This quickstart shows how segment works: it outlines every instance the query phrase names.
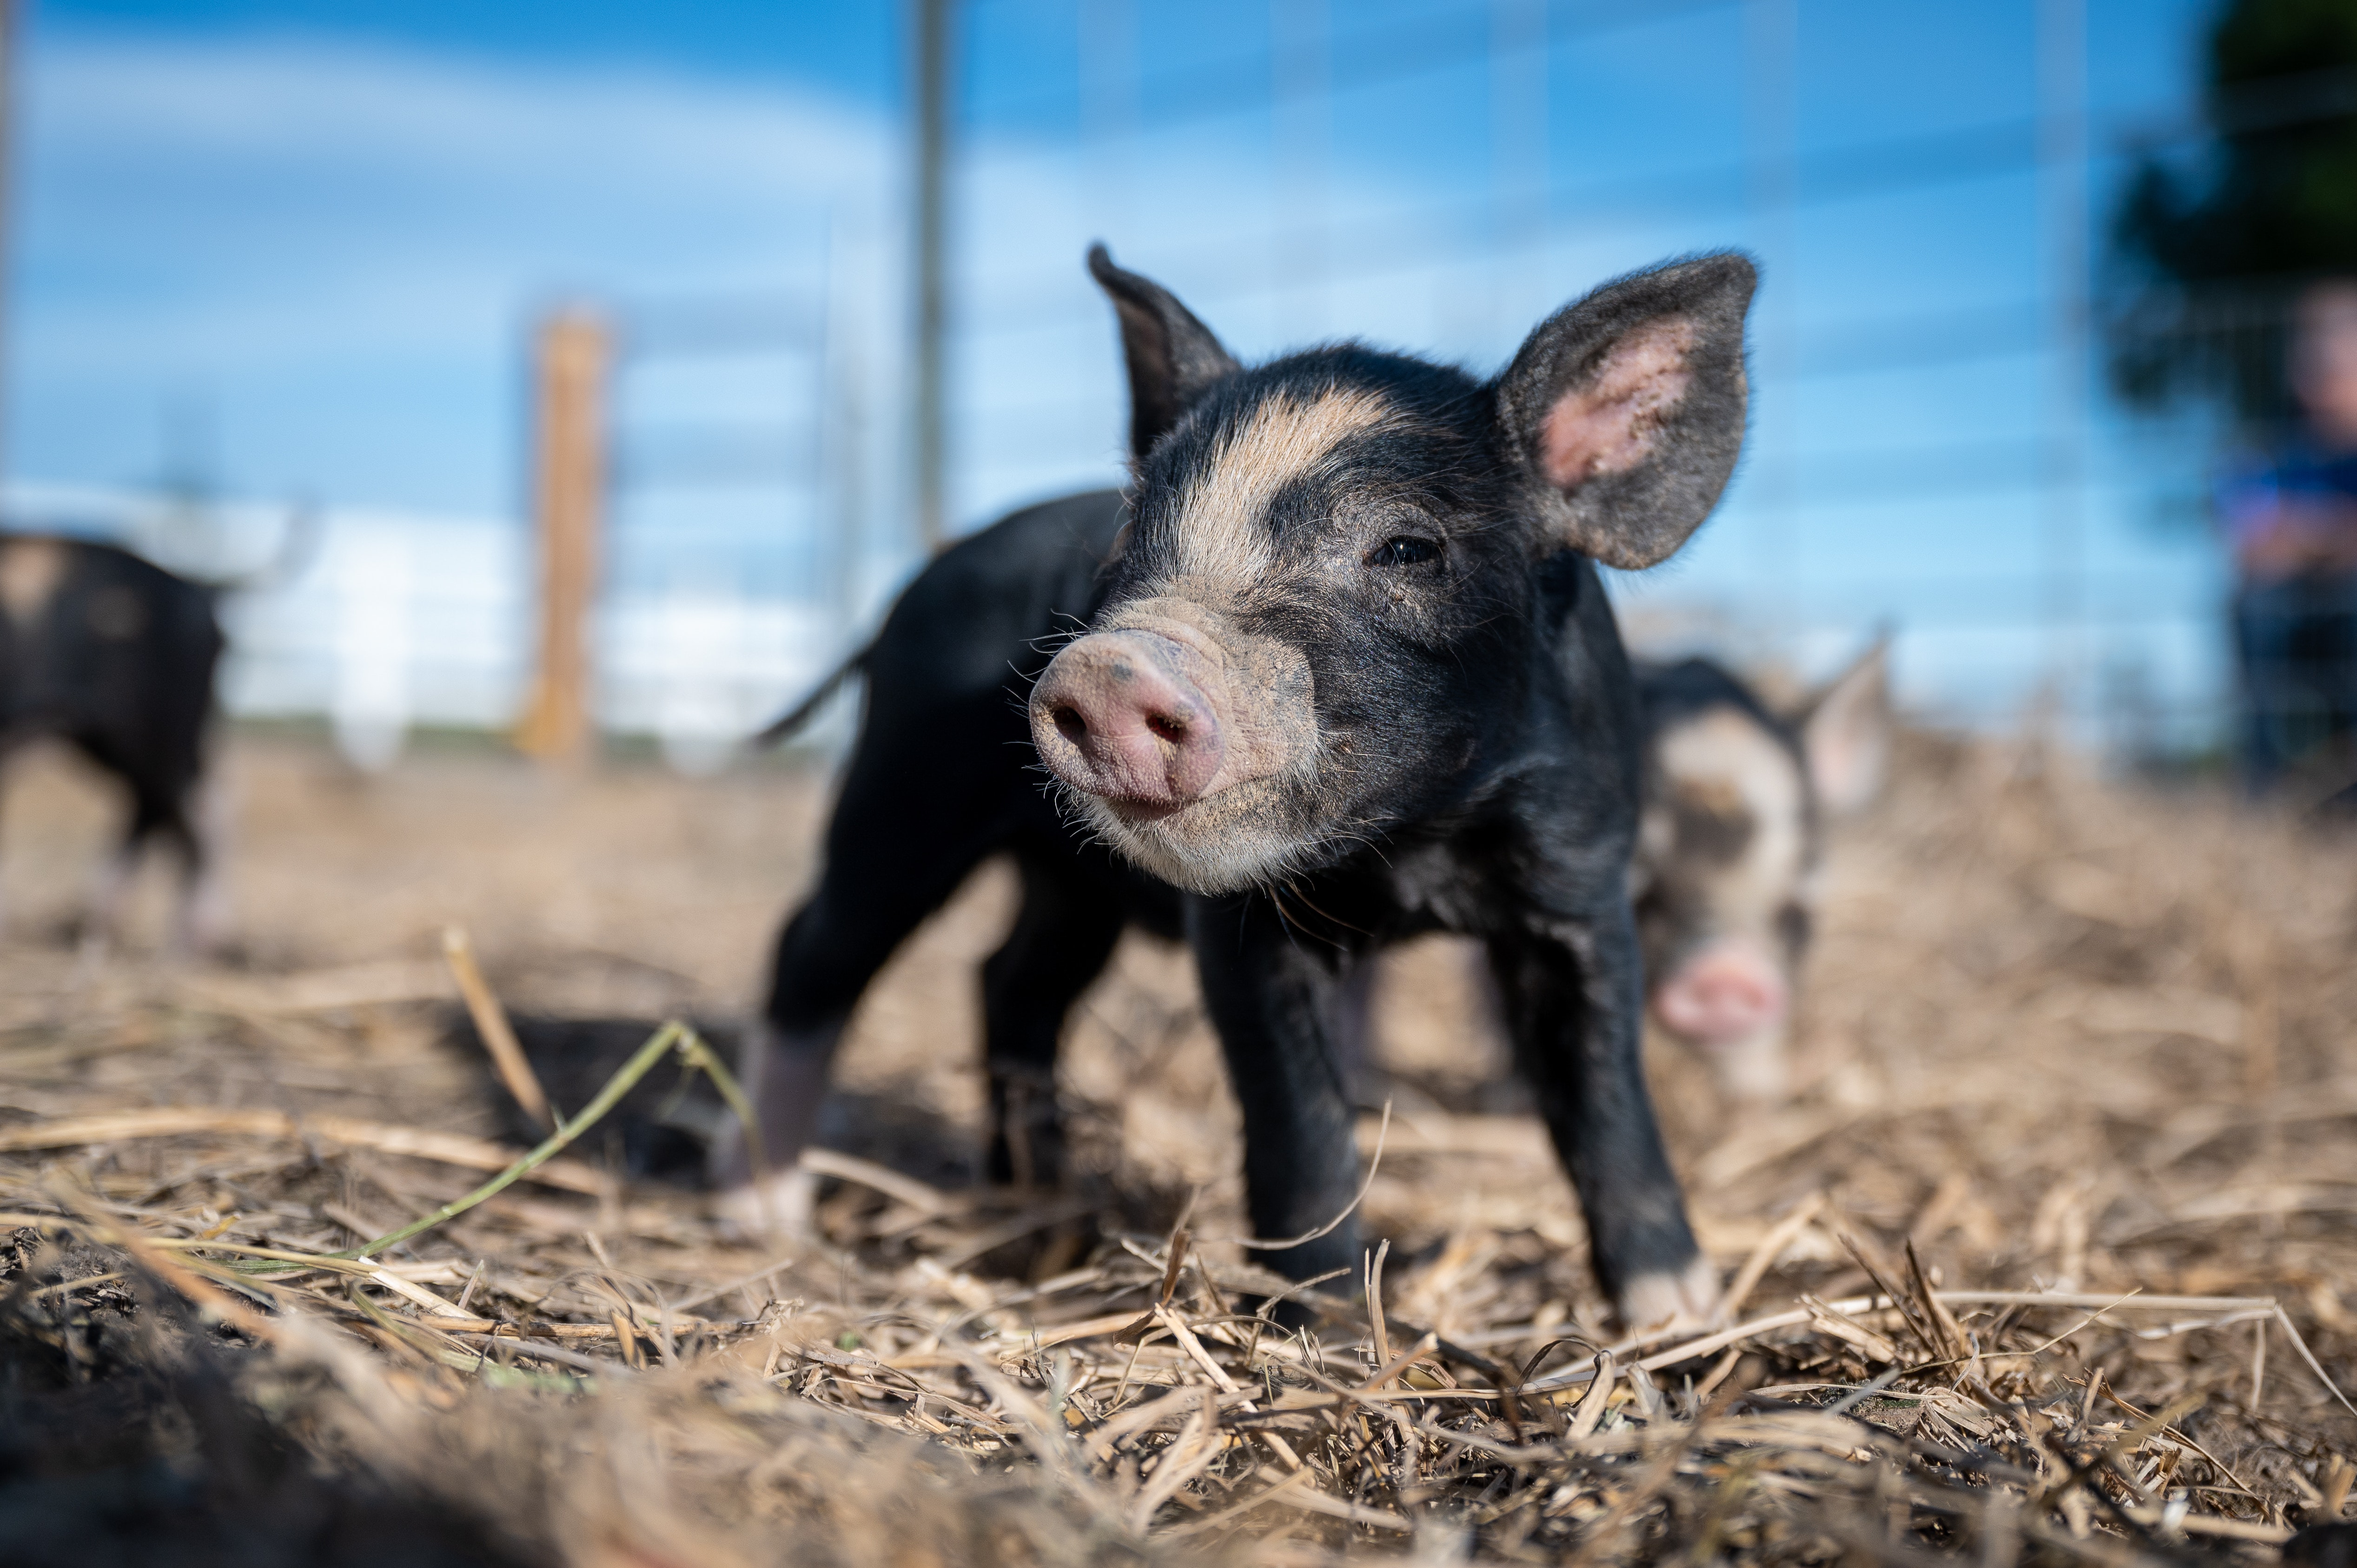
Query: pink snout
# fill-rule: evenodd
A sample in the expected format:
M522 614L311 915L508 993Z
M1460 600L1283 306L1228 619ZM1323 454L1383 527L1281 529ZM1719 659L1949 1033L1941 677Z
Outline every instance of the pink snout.
M1745 943L1720 941L1702 950L1681 964L1654 991L1652 1005L1659 1023L1676 1035L1706 1046L1738 1044L1759 1035L1782 1022L1789 1000L1787 983L1777 966L1765 955Z
M1166 816L1201 798L1218 772L1225 748L1216 707L1184 670L1191 653L1173 639L1147 631L1125 630L1086 635L1060 650L1034 688L1028 710L1035 741L1041 758L1063 783L1107 800L1125 818Z

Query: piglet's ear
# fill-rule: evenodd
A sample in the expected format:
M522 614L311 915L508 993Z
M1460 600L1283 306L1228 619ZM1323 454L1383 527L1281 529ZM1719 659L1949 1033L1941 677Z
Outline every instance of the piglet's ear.
M1878 796L1887 774L1896 725L1889 695L1888 665L1889 634L1885 632L1848 668L1803 702L1795 718L1809 776L1821 807L1829 816L1841 817L1864 810Z
M1087 262L1092 276L1111 298L1118 314L1133 401L1131 444L1134 456L1140 459L1210 386L1241 368L1208 328L1166 289L1144 277L1115 267L1103 244L1092 246Z
M1559 542L1617 568L1649 567L1674 553L1713 509L1733 469L1744 432L1747 388L1743 360L1743 324L1757 278L1750 260L1731 252L1674 263L1609 283L1556 314L1534 331L1497 384L1498 409L1509 441L1527 466Z

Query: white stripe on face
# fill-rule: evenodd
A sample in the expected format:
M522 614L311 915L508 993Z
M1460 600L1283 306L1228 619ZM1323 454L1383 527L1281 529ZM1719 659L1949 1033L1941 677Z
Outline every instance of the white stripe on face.
M1304 403L1288 393L1273 394L1255 408L1242 427L1229 435L1186 486L1178 513L1176 575L1201 579L1233 591L1262 578L1275 564L1270 537L1263 520L1286 486L1315 471L1345 438L1392 421L1397 413L1380 392L1337 388Z
M1678 868L1705 890L1716 933L1771 933L1777 912L1801 890L1807 868L1806 809L1801 771L1789 753L1756 720L1730 707L1719 706L1668 730L1660 742L1661 768L1672 792L1693 807L1748 827L1739 852L1727 861Z

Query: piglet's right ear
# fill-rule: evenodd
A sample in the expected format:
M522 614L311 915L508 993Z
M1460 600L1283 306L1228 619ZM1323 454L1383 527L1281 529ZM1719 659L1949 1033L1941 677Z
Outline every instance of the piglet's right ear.
M1527 466L1559 542L1617 568L1649 567L1674 552L1714 508L1734 467L1744 431L1747 387L1743 360L1743 326L1757 276L1749 259L1731 252L1666 265L1606 285L1544 322L1532 334L1497 384L1498 408L1508 439Z
M1115 267L1104 245L1092 245L1087 258L1091 274L1112 299L1119 317L1133 402L1131 441L1133 455L1140 459L1210 386L1241 368L1212 333L1166 289L1144 277Z

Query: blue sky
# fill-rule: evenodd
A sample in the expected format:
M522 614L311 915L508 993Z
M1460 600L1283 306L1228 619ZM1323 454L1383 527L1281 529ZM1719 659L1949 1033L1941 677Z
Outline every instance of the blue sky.
M963 23L952 501L960 521L1114 473L1122 422L1109 325L1078 263L1090 238L1173 285L1247 355L1344 333L1493 366L1542 314L1605 274L1684 250L1741 243L1768 259L1754 450L1722 516L1688 558L1630 596L1638 611L1697 606L1783 633L1805 663L1893 616L1910 627L1920 690L1949 707L2018 698L2044 657L2035 626L2055 515L2033 482L2054 420L2050 258L2028 118L2036 111L2036 0L1799 0L1790 104L1761 95L1779 0L1608 5L1520 0L969 1ZM6 359L6 463L18 478L133 484L194 464L227 490L439 510L512 515L522 493L521 341L535 309L566 295L641 306L721 296L829 303L823 353L647 361L624 384L626 415L648 450L723 426L772 445L809 429L815 489L631 492L617 551L622 580L740 574L771 593L831 593L839 512L859 519L858 566L872 593L907 568L893 424L900 395L899 6L836 5L51 4L30 17ZM2085 497L2086 596L2115 622L2179 605L2176 621L2107 631L2103 658L2148 663L2170 692L2214 688L2214 552L2196 531L2165 528L2149 449L2098 409ZM2099 153L2127 127L2183 115L2201 5L2190 0L2092 0L2087 74ZM1757 150L1790 113L1803 200L1785 220L1764 205Z
M263 0L259 3L95 4L75 0L37 5L37 25L46 31L184 37L309 38L358 46L444 51L533 66L651 68L717 81L815 87L872 102L889 102L899 91L896 10L889 5L756 5L736 0L671 0L660 6L511 0L488 5L462 0L338 0L332 5Z

